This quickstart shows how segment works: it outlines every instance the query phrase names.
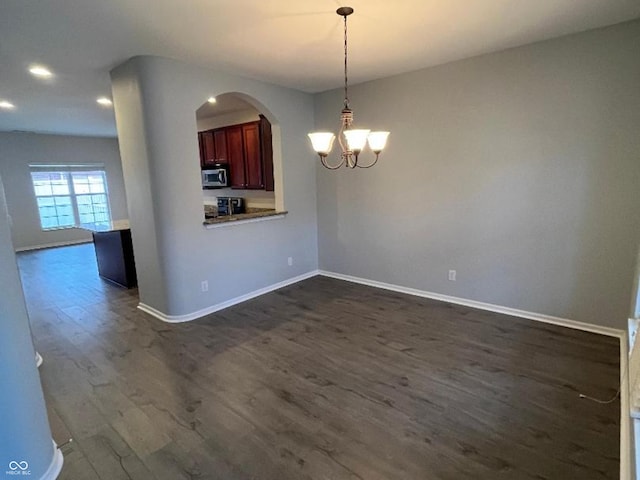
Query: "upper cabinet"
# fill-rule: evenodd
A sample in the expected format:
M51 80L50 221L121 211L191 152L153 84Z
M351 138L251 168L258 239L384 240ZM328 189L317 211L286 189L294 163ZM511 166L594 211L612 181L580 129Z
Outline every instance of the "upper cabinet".
M201 155L201 166L208 166L215 163L215 151L213 135L212 131L199 132L200 141Z
M264 115L260 115L259 127L260 131L260 151L263 167L263 175L264 189L267 191L274 191L273 153L271 124Z
M260 120L252 122L220 128L198 133L200 147L202 168L218 163L229 164L230 187L238 189L262 189L273 192L273 154L270 122L261 114Z
M226 128L228 152L229 164L230 186L233 188L245 188L246 184L244 153L244 148L242 126L240 125Z
M227 141L226 130L223 128L213 130L213 136L214 140L215 152L216 163L227 164L228 162L228 156Z
M225 164L228 162L227 153L227 142L225 129L216 129L198 133L200 148L200 155L201 165L203 168L211 166L215 164Z
M244 146L245 175L246 183L244 188L251 189L264 189L263 172L263 167L260 146L259 122L242 125L242 130Z

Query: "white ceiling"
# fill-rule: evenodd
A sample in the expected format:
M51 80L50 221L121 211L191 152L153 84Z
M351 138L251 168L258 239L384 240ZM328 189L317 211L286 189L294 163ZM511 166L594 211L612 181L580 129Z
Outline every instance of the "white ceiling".
M96 105L96 97L110 94L109 70L132 56L146 54L166 56L311 92L317 92L340 86L342 81L342 20L334 10L343 3L336 0L189 0L0 0L0 97L17 105L14 111L0 110L0 130L20 130L102 136L116 135L113 111ZM350 82L356 83L628 20L640 17L640 0L409 0L393 2L378 0L347 0L356 12L349 18ZM56 76L46 83L27 74L28 65L37 62L49 66Z

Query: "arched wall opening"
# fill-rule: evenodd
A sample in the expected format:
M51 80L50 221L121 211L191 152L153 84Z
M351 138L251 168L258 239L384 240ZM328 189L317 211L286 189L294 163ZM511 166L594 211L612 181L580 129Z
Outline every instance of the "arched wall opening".
M205 207L205 219L214 218L225 211L218 209L220 198L242 198L244 207L249 211L274 210L278 212L284 211L283 168L280 124L272 113L260 102L251 96L240 92L227 92L205 100L195 111L200 165L203 183L203 199Z

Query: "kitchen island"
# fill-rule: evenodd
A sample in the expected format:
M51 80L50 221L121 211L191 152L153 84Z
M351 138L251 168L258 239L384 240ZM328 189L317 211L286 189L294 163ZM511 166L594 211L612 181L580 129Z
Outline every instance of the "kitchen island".
M98 267L100 277L110 282L126 288L132 288L137 286L137 280L129 220L117 220L116 221L81 224L80 228L92 232Z

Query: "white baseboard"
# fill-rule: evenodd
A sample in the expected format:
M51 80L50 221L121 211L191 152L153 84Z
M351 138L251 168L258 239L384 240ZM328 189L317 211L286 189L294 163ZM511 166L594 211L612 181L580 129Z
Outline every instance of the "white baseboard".
M19 247L15 249L16 252L20 252L36 250L66 246L76 245L81 244L88 243L92 243L92 239L87 239L83 240L79 240L60 242L51 243L40 245L31 246L23 247Z
M367 279L323 270L315 270L254 291L188 314L180 315L168 315L150 306L140 302L137 308L163 321L170 323L180 323L196 319L284 287L310 278L319 275L369 286L397 292L493 312L589 332L623 339L627 337L624 330L601 326L579 321L552 316L463 298L445 295L392 284Z
M595 325L583 322L526 311L477 301L430 292L401 286L338 273L320 270L318 274L328 277L411 295L479 309L537 321L600 334L619 338L623 338L625 334L624 330L617 329Z
M42 476L39 480L55 480L59 475L61 471L63 466L64 460L63 454L52 439L54 450L54 452L52 460L46 472Z
M210 314L265 294L284 287L307 279L318 275L318 271L315 270L254 291L231 299L191 313L182 315L167 315L160 311L141 302L137 305L139 309L167 323L180 323L194 320Z

